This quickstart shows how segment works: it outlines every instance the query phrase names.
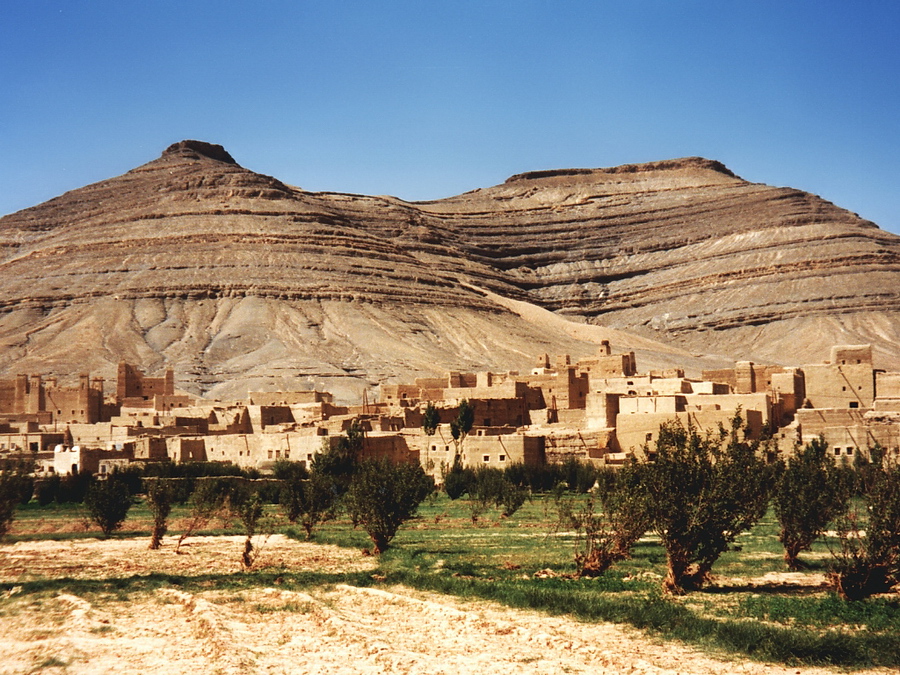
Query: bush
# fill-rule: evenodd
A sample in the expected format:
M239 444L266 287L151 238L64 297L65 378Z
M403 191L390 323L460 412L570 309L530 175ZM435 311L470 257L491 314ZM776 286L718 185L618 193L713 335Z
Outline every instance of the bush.
M143 469L139 466L114 466L110 476L128 486L129 492L132 496L141 493L143 488L142 481Z
M649 528L648 496L643 483L644 465L632 463L617 471L609 469L597 472L595 480L600 484L589 493L587 501L577 508L573 499L558 499L559 527L572 527L576 531L575 556L576 574L580 577L593 577L602 574L615 562L629 558L634 545Z
M322 480L323 485L329 482L335 505L347 492L356 469L365 440L364 432L355 419L343 436L332 446L327 440L323 441L323 451L315 455L311 463L311 474L318 475Z
M597 469L591 464L580 461L574 457L568 457L564 462L556 466L558 471L556 483L564 482L568 485L570 490L579 494L585 494L592 490L597 480Z
M827 528L834 519L846 511L853 485L853 477L849 469L837 466L827 452L829 445L820 437L797 451L794 456L790 458L773 491L773 504L775 513L781 527L779 538L784 547L784 560L790 570L798 570L805 567L798 558L800 552L810 550L812 544Z
M21 503L26 503L30 499L33 488L33 482L28 474L29 468L24 465L0 469L0 539L7 534L14 518L17 505Z
M166 478L150 478L144 480L144 489L148 507L153 517L154 521L149 549L154 550L158 549L167 530L167 520L175 499L176 491L172 479Z
M479 466L472 471L473 478L469 486L468 493L469 507L473 524L477 523L478 518L492 505L502 504L505 487L510 484L504 480L503 472L499 469L486 466Z
M283 481L294 480L302 480L308 478L309 473L303 462L280 459L275 462L273 468L273 475L275 479Z
M255 486L245 479L234 485L229 497L229 506L233 513L238 516L244 528L246 537L241 559L242 566L246 569L250 569L253 565L255 557L252 539L256 534L264 514L264 506L259 491L259 485Z
M401 525L415 514L419 505L434 489L434 482L425 473L419 464L395 464L387 459L366 459L361 461L354 476L347 496L362 526L370 537L374 545L374 551L377 555L386 550Z
M36 497L40 506L46 506L56 501L59 493L61 480L59 475L54 474L39 480L36 487Z
M662 585L666 591L677 593L699 589L707 580L713 564L741 532L748 530L765 514L768 502L772 471L757 454L759 444L741 438L742 420L739 414L732 419L730 428L701 434L690 422L686 428L679 420L661 425L656 446L656 460L646 466L643 483L651 497L648 501L649 522L660 537L667 556L668 573Z
M206 477L197 479L195 486L190 498L191 510L188 522L177 542L175 552L179 552L183 541L196 532L206 526L209 520L224 509L232 489L232 482L227 477Z
M93 475L82 472L75 474L67 475L60 478L56 499L57 503L83 503L89 488L96 480Z
M132 504L132 497L126 484L113 478L102 480L97 480L92 483L87 490L84 499L84 503L92 520L99 526L106 537L122 525Z

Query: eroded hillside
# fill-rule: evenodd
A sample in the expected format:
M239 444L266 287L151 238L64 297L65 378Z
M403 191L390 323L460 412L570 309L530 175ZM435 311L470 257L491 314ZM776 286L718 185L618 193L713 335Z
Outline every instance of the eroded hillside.
M188 140L167 148L160 158L115 178L85 187L0 219L0 370L69 373L85 369L108 376L122 357L150 370L173 365L181 388L226 396L256 389L324 386L349 399L377 381L453 369L524 369L540 351L589 354L599 340L612 338L615 347L639 349L641 367L682 363L690 369L737 358L796 363L818 361L830 343L872 341L881 367L899 367L900 239L811 194L745 182L717 162L695 158L603 169L534 172L513 177L501 185L434 202L410 203L393 198L304 191L239 166L222 147ZM717 354L719 358L698 360L689 353Z

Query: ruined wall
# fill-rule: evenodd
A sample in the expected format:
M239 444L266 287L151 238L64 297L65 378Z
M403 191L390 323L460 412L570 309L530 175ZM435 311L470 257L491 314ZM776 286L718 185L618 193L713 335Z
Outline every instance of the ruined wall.
M249 405L272 406L287 406L322 403L326 402L330 403L334 400L330 393L318 391L293 391L289 392L250 392L249 397Z
M855 409L802 409L797 411L796 418L801 430L801 441L804 445L821 436L829 446L829 453L838 461L846 459L852 462L856 454L868 459L870 448L878 444L893 454L900 454L900 424L894 421L867 420L864 411Z
M174 374L172 369L167 369L163 377L152 378L146 376L137 368L124 362L120 362L117 371L117 382L116 397L120 401L131 398L148 400L157 395L166 396L171 396L175 394L174 381Z

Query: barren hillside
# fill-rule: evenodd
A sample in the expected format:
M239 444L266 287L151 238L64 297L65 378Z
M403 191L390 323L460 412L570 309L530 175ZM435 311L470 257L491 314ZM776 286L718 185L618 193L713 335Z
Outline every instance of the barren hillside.
M503 184L435 202L411 203L392 198L304 191L240 167L221 146L183 140L144 166L0 219L0 372L113 373L114 364L123 357L151 371L172 364L180 388L226 396L252 389L322 386L349 400L374 382L454 369L525 369L540 351L588 354L605 337L620 349L638 349L641 368L683 362L694 369L738 358L797 363L819 361L833 342L873 342L881 367L899 367L900 239L811 194L744 182L719 163L696 158L604 169L537 172L515 176ZM697 360L690 353L719 355Z

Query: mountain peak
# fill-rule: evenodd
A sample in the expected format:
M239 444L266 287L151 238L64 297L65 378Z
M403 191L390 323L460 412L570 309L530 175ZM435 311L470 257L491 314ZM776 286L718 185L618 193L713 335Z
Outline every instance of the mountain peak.
M172 156L178 156L199 159L203 157L230 164L237 165L237 163L231 155L226 151L222 145L208 143L203 141L193 140L183 140L169 146L162 154L163 157Z

